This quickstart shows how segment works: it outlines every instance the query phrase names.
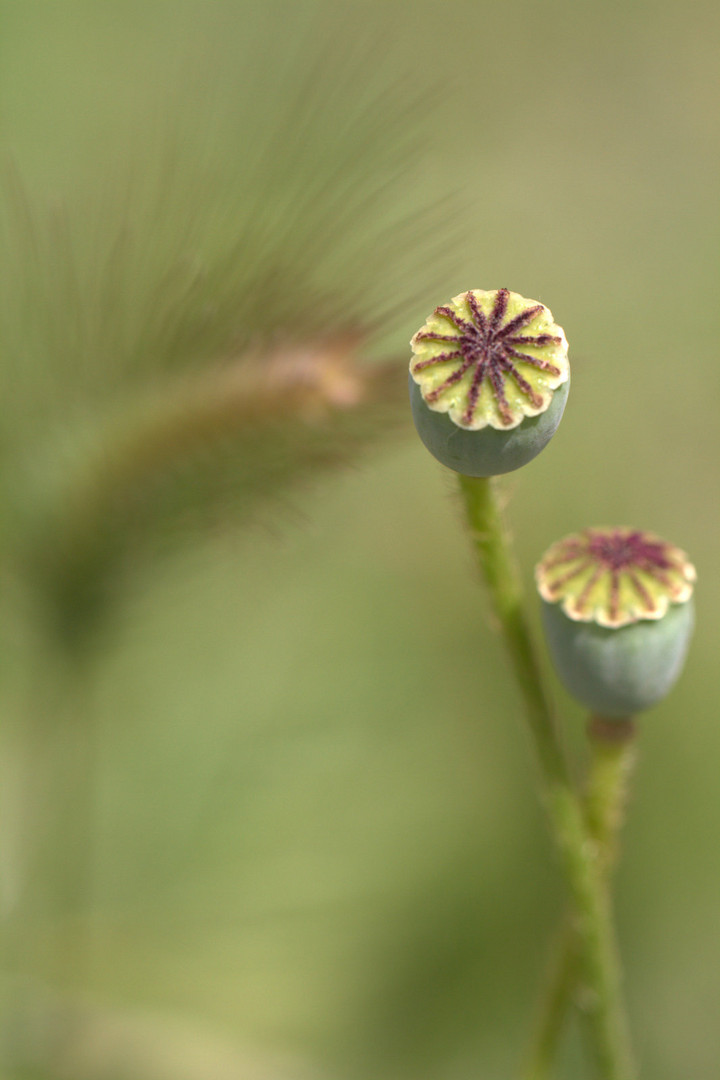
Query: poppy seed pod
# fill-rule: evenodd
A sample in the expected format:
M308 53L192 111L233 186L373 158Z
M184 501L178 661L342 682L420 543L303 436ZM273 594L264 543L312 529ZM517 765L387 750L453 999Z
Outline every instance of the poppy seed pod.
M558 673L567 690L591 711L607 717L625 717L654 705L669 692L682 670L694 624L692 595L696 572L684 552L652 534L626 528L594 528L568 537L552 545L536 568L536 581L543 601L542 620L549 649Z
M432 454L447 467L468 476L485 477L513 471L534 458L552 437L561 419L570 386L566 336L545 306L502 288L495 291L472 290L454 297L449 304L437 308L411 340L410 393L413 418L420 437Z

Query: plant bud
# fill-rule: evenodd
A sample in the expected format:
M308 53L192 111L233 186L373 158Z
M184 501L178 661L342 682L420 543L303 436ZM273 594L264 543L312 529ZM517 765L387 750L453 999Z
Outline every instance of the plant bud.
M437 308L411 340L410 393L413 418L422 442L440 462L459 473L479 478L514 471L535 457L552 437L561 419L569 388L569 368L564 330L555 324L551 313L545 306L504 289L494 291L472 290L454 297L448 304Z
M568 691L591 710L606 717L625 717L654 705L669 692L682 670L694 624L692 595L696 572L684 552L652 534L628 528L593 528L570 536L552 545L536 568L537 587L543 600L542 618L549 649L559 676Z

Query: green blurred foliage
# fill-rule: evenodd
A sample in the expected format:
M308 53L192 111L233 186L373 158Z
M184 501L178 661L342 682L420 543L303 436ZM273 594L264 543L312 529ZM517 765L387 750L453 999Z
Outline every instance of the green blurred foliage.
M641 759L617 890L631 1011L644 1073L655 1080L715 1078L720 1048L712 1003L720 997L718 755L715 610L720 434L712 412L720 387L716 350L718 272L717 7L703 1L689 13L671 2L593 3L359 3L45 3L1 4L0 122L4 147L31 198L93 208L68 234L82 247L112 234L96 209L119 199L113 162L142 160L161 132L182 161L179 197L165 201L164 173L139 181L141 238L127 264L151 276L186 239L187 190L208 201L199 242L225 267L228 205L244 152L229 138L232 92L258 128L277 131L275 178L290 154L292 97L308 56L307 90L347 155L378 126L404 159L414 141L395 126L416 89L441 96L439 107L418 106L422 136L401 198L379 206L377 228L398 239L372 260L356 238L310 240L327 191L338 195L316 125L305 163L317 162L317 184L299 240L293 212L283 233L282 185L266 184L262 168L251 183L277 252L298 240L289 265L310 252L301 298L334 285L340 301L360 289L352 323L376 304L388 257L405 303L370 340L370 352L398 356L431 305L469 287L508 287L548 303L570 340L574 385L563 426L546 453L511 480L513 525L526 573L551 540L589 524L627 523L654 530L687 549L698 565L698 630L686 674L668 701L642 720ZM413 439L355 469L262 507L240 535L226 529L137 572L141 586L125 596L112 640L98 658L91 692L98 750L91 896L92 958L85 991L98 1011L96 1057L76 1076L121 1078L120 1043L131 1075L272 1078L495 1079L517 1067L561 894L534 790L533 766L499 644L487 623L448 478ZM123 290L133 346L112 351L124 364L76 370L71 335L62 338L62 365L28 342L2 437L13 447L22 423L36 424L38 459L26 466L38 491L56 491L57 446L74 462L90 413L103 419L139 387L158 385L145 365L157 307L144 307L140 277L137 294ZM426 210L457 190L466 209L461 233L449 226L448 252L416 246ZM263 279L245 266L228 294L264 307ZM25 632L13 614L4 627L9 710L16 703L10 666ZM569 720L568 742L582 752L582 715L555 687ZM570 1033L563 1076L584 1076L576 1036ZM400 205L415 226L393 234L388 222ZM51 280L42 286L62 317L68 304ZM362 221L372 221L374 186L364 181ZM249 249L268 254L259 224ZM441 296L427 291L440 270ZM203 348L182 363L202 364Z

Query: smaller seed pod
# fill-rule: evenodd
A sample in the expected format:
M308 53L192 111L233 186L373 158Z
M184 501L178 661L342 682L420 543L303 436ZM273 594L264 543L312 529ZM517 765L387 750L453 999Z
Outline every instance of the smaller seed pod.
M593 712L608 717L626 717L652 706L666 696L682 670L694 624L692 593L696 573L684 552L652 534L628 528L592 528L553 543L536 568L536 582L543 601L542 620L551 656L566 689Z
M565 332L554 323L551 312L543 305L503 289L492 291L472 290L454 297L447 305L438 307L412 339L409 386L413 418L422 442L439 461L455 471L470 476L485 477L513 471L534 458L550 440L561 420L569 388L569 368Z

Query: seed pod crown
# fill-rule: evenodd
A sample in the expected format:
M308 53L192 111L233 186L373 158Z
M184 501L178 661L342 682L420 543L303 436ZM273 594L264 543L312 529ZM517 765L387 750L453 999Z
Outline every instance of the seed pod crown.
M618 628L643 619L658 620L665 615L671 603L683 603L691 597L696 576L694 567L683 551L651 533L623 527L610 528L590 528L561 540L550 547L536 569L536 579L540 594L548 603L559 603L567 616L574 621L593 622L608 628Z
M478 430L488 426L502 430L515 428L527 417L537 416L548 408L554 391L569 378L567 343L563 330L554 323L551 312L543 305L505 289L492 291L472 290L454 297L448 304L437 307L411 341L414 355L410 365L411 378L419 385L425 402L431 410L448 413L455 425L467 430Z

